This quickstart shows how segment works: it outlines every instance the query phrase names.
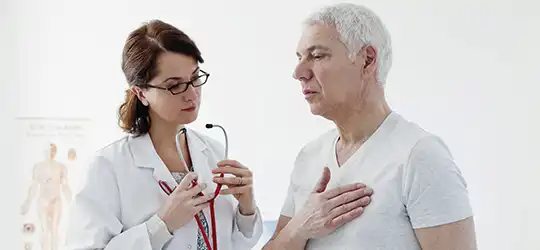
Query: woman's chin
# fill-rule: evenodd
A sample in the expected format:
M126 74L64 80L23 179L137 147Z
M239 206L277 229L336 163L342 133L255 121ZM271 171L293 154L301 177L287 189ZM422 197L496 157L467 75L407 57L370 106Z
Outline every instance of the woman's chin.
M198 115L198 113L197 112L193 112L189 114L182 114L182 115L177 121L178 124L188 124L192 123L197 119Z

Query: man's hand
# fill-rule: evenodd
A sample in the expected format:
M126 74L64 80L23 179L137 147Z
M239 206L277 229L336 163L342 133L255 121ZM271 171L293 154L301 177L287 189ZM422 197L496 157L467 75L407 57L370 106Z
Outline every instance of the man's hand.
M373 190L367 187L363 184L352 184L328 190L326 188L330 180L330 170L325 167L323 173L319 181L303 207L291 220L288 224L295 237L299 237L303 240L322 237L327 235L346 223L351 221L360 216L363 212L365 207L370 203Z

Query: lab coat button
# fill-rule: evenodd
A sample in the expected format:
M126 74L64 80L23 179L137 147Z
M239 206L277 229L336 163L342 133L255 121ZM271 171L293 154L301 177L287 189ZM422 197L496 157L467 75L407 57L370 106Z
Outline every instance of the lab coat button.
M190 249L193 247L190 245L188 245L187 248Z

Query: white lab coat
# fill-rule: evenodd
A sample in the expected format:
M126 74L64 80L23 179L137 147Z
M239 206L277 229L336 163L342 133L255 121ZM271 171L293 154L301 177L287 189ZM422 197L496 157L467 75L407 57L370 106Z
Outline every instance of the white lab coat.
M138 137L128 136L101 149L91 160L85 179L70 206L67 225L65 250L85 250L94 249L117 250L152 250L148 229L145 222L156 213L163 204L167 197L158 184L158 180L163 180L169 183L176 183L170 172L155 151L149 134ZM219 195L215 200L215 206L218 250L235 250L252 249L257 243L262 233L262 219L258 209L251 233L241 232L238 225L239 214L236 199L230 195ZM224 148L219 142L187 128L188 144L194 169L199 174L199 183L204 182L209 185L204 193L211 193L217 187L212 181L211 169L216 168L216 163L224 157ZM192 219L187 225L173 232L174 237L162 248L171 250L184 249L196 250L198 227L196 221ZM211 227L209 209L205 207L204 212Z

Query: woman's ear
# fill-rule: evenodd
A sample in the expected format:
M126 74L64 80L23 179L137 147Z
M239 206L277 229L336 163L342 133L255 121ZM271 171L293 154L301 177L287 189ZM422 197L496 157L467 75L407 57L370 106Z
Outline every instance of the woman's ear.
M147 99L145 98L144 93L139 87L132 87L131 90L135 96L139 99L144 106L148 106L149 104Z

